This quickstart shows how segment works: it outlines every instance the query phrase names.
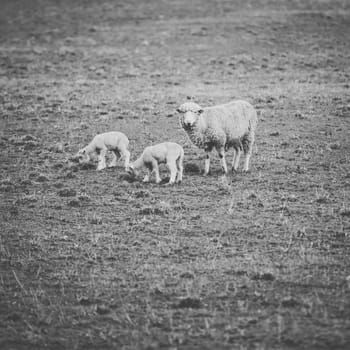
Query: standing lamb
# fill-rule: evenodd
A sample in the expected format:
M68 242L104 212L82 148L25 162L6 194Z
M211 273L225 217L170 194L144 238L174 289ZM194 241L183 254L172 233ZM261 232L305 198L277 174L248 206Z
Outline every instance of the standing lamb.
M214 147L219 155L224 173L227 174L227 167L225 157L225 151L233 147L234 152L232 167L232 171L237 171L242 150L246 154L243 171L248 171L250 159L255 138L255 131L257 124L257 114L253 106L245 101L237 100L229 103L215 106L202 108L197 104L193 102L187 102L181 105L177 110L180 114L180 124L187 134L192 143L198 147L204 149L206 153L205 166L204 174L208 175L210 166L210 153Z
M175 182L179 183L182 181L183 171L183 164L184 152L183 148L179 144L171 142L166 142L146 147L143 152L141 156L128 167L127 171L134 176L137 170L145 166L148 170L148 174L144 177L143 182L149 182L151 174L154 172L156 177L156 182L157 184L161 182L161 179L159 173L159 164L164 163L166 164L170 171L170 178L168 185L174 184Z
M120 132L113 131L115 132L109 132L96 135L90 143L85 147L78 151L76 157L81 161L84 157L87 162L95 158L96 154L98 154L98 165L97 170L101 170L106 168L106 155L108 151L112 151L113 158L108 167L112 167L116 166L117 158L125 158L124 167L127 168L129 164L130 158L130 153L128 150L129 141L126 135Z

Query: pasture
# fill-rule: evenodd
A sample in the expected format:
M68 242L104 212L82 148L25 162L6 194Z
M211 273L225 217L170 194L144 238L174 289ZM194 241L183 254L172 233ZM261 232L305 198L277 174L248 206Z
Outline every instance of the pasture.
M7 349L310 349L344 349L350 347L350 7L348 1L198 0L100 1L1 0L0 16L0 349ZM204 152L193 146L180 126L176 108L191 98L203 107L244 98L257 109L259 118L250 172L222 175L218 156L213 152L210 176L203 176ZM132 182L125 172L121 161L117 167L96 172L96 164L78 166L66 160L99 133L112 130L123 131L130 139L131 161L135 160L146 146L165 141L177 142L185 148L183 184L171 186L142 183L142 177ZM167 176L164 166L160 175Z

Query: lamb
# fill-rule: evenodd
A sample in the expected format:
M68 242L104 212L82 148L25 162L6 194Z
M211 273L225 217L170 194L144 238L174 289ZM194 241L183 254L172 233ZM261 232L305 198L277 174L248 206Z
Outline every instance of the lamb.
M209 174L210 162L210 153L214 147L219 155L223 172L227 175L227 167L224 153L233 147L234 153L232 167L233 172L237 171L242 151L245 153L245 160L243 168L245 172L249 170L249 164L255 139L255 131L257 124L257 114L253 106L248 102L241 100L237 100L226 104L203 108L193 102L187 102L181 105L177 110L180 114L180 124L187 134L192 143L198 147L204 149L206 153L204 175Z
M142 182L149 182L152 173L155 172L156 182L157 184L161 182L161 179L159 173L159 164L164 163L166 164L170 171L170 179L168 185L174 184L175 182L179 183L182 181L183 173L183 166L184 152L183 148L179 144L172 142L165 142L155 145L146 147L143 152L141 156L135 161L131 163L127 170L129 174L135 176L138 169L145 167L149 170Z
M81 162L85 157L85 161L89 161L94 159L97 153L98 155L98 165L97 169L98 171L106 168L106 155L108 151L112 151L113 158L108 167L112 167L116 166L117 158L125 158L124 164L125 170L128 166L130 161L130 153L128 150L129 141L126 135L121 132L114 131L112 132L108 132L96 135L90 143L85 147L78 151L76 156Z

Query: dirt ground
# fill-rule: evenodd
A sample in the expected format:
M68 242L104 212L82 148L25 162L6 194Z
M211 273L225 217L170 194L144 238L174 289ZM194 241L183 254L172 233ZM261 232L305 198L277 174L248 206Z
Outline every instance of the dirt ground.
M349 1L201 0L98 1L84 0L1 0L0 20L0 349L350 349L350 39L350 5ZM258 111L259 121L250 172L222 176L218 156L213 154L211 175L203 177L204 153L191 144L179 124L176 108L189 98L204 106L217 104L240 98L251 102ZM132 161L149 145L163 141L176 141L185 147L185 178L181 185L169 186L142 183L142 177L133 182L125 173L121 161L117 167L95 172L96 164L78 165L68 162L68 158L91 140L95 133L117 129L129 136ZM163 166L162 178L169 176Z

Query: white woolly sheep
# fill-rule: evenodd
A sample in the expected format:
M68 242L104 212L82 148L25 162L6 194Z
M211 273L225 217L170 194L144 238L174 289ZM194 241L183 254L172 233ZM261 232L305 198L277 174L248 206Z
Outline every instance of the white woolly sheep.
M81 161L84 157L86 162L94 159L97 153L98 155L98 165L97 170L101 170L106 168L106 155L108 151L112 151L113 158L108 167L115 167L118 158L125 158L124 165L125 169L128 167L130 159L130 153L128 150L129 141L126 135L120 132L114 131L96 135L90 143L85 147L78 151L76 157Z
M176 182L178 183L182 181L183 171L183 164L184 152L183 148L179 144L171 142L166 142L146 147L143 152L141 156L129 166L127 171L134 176L136 174L138 169L144 167L148 169L148 174L144 177L143 182L149 182L151 175L154 171L156 179L156 183L160 183L161 179L159 173L159 164L165 163L170 171L170 179L168 183L170 185Z
M241 100L237 100L229 103L215 106L202 108L197 104L193 102L187 102L181 105L177 110L180 114L180 124L187 134L192 143L198 147L204 149L206 154L204 174L208 175L210 166L210 153L214 147L219 154L222 168L225 174L227 173L227 167L225 157L225 152L232 147L234 151L232 166L232 171L237 171L242 150L246 155L243 170L248 172L250 159L255 138L255 131L257 124L257 114L254 108L250 103Z

